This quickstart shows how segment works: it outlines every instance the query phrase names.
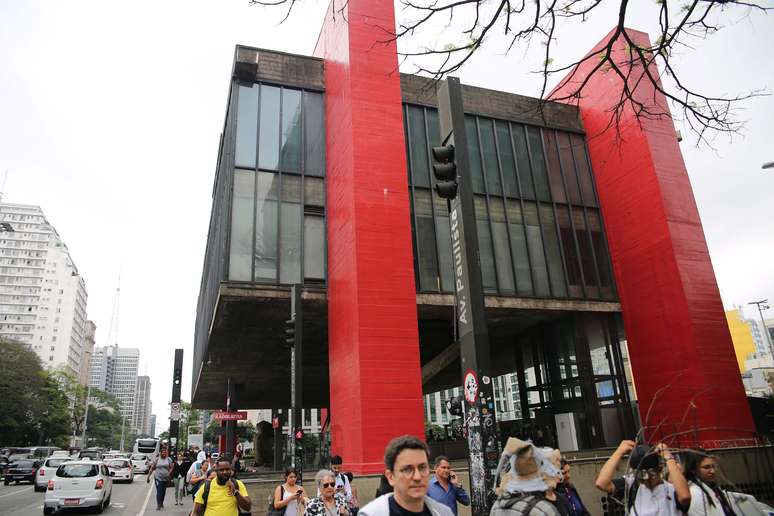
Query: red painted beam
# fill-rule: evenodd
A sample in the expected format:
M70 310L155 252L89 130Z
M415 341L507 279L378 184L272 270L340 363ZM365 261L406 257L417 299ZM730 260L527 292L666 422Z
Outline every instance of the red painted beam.
M395 30L393 3L376 0L351 0L330 6L314 54L325 59L325 88L328 236L329 355L332 449L343 457L347 469L359 473L383 472L384 447L393 436L409 433L424 437L424 422L406 159L396 44L384 29Z
M626 107L619 125L620 133L608 128L612 107L619 97L622 83L618 75L604 67L591 78L578 102L587 134L589 149L620 297L634 378L647 439L657 440L673 435L676 442L692 445L698 440L708 447L721 446L725 440L752 438L754 427L736 362L731 339L695 200L670 116L637 120L631 107ZM647 81L642 81L633 93L638 100L669 114L666 98ZM600 60L595 57L582 64L573 78L572 71L548 98L556 98L569 92ZM628 47L620 36L613 47L613 62L626 64ZM627 28L627 32L640 47L651 47L647 34ZM632 70L630 84L634 85L643 73L642 67ZM613 31L593 49L601 48ZM654 64L650 71L658 74Z

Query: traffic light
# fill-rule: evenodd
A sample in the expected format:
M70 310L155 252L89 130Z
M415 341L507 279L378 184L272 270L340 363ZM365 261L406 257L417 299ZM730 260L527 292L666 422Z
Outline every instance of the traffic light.
M296 321L294 317L285 321L285 336L286 334L285 342L291 347L295 345L295 323Z
M453 145L449 144L444 146L433 147L432 151L434 162L432 166L434 175L436 179L435 191L441 198L448 199L454 199L457 194L458 185L457 180L457 168L455 162L455 150Z
M176 386L181 384L182 376L182 369L178 368L175 368L173 372L173 384Z
M294 432L294 437L297 442L298 442L302 441L304 436L304 432L302 428L297 428Z
M448 399L445 403L447 410L451 415L456 416L463 416L463 410L462 395L459 395L452 398Z

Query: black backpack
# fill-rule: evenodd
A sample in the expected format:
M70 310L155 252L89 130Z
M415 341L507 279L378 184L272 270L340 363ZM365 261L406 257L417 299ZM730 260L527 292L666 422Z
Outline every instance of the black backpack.
M212 480L205 480L205 483L202 494L203 503L202 514L204 514L206 510L210 488ZM239 516L248 516L252 513L248 512L243 512L237 502L237 508ZM241 482L235 479L236 487L238 489Z
M530 493L516 493L504 495L496 500L490 512L490 516L560 516L560 512L552 502L546 499L544 494L539 492L534 492Z

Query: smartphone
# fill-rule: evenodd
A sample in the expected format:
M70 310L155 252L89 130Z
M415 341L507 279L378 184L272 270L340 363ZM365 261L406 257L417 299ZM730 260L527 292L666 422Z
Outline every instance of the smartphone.
M300 489L298 490L297 490L296 494L298 495L302 494L303 491Z

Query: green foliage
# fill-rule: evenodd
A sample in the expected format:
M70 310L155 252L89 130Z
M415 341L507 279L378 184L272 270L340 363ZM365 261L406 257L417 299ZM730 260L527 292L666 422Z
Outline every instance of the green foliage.
M440 426L433 424L428 421L425 421L425 432L427 441L440 441L445 440L447 436L444 428Z
M92 404L88 409L88 419L86 427L87 441L87 446L91 447L93 446L102 447L108 449L118 449L120 442L122 423L122 419L118 410L111 407L107 407L101 408ZM125 440L125 447L128 442L129 424L124 422Z

